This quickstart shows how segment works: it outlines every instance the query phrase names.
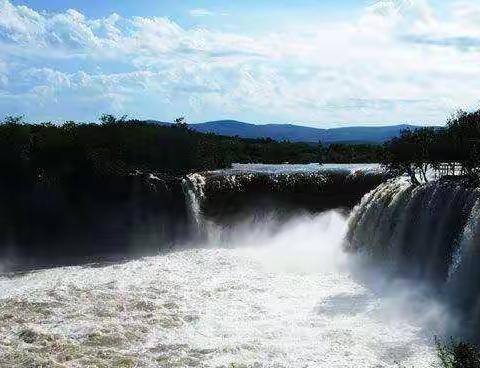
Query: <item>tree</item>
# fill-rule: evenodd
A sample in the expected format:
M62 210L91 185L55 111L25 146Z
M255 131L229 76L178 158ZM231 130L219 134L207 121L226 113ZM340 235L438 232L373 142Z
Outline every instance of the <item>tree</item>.
M175 119L174 118L174 123L175 127L187 130L189 129L188 124L185 118L186 117L180 117Z
M435 130L432 128L420 128L413 130L408 129L402 131L400 137L394 138L385 144L385 150L386 154L382 164L386 167L388 171L395 175L400 175L407 174L413 185L418 185L422 182L428 182L427 172L434 162L432 155L434 144L436 140Z
M472 112L468 112L460 110L451 118L447 122L447 127L448 139L452 147L450 161L455 161L460 163L464 172L469 176L472 177L478 176L480 163L480 110Z
M382 163L393 174L397 175L408 174L413 184L417 185L422 181L428 181L427 171L432 168L437 170L442 166L446 165L451 175L457 175L456 165L460 164L462 174L472 182L478 182L480 173L480 110L469 112L460 110L448 120L446 128L424 128L402 131L401 136L393 139L385 144L385 158Z
M127 120L128 116L126 115L121 116L120 118L116 118L114 115L108 114L102 114L100 118L100 122L105 125L108 125L119 124L127 122Z
M3 121L3 124L8 124L12 125L19 124L23 124L24 120L24 116L22 115L18 115L16 116L6 116Z

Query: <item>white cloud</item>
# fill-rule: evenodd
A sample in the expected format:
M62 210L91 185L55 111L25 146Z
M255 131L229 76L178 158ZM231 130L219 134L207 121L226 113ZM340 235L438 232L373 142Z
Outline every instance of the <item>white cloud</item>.
M218 12L203 8L194 8L196 9L192 9L189 11L189 15L193 17L203 17L222 16L228 16L229 14L225 12Z
M297 32L274 30L255 37L198 28L186 29L166 17L140 17L126 18L116 14L101 19L89 19L74 9L59 14L41 13L23 6L14 6L7 0L0 0L0 63L0 88L7 92L0 95L0 114L20 108L29 116L59 118L90 118L103 111L118 111L140 116L166 118L185 114L197 120L230 116L243 119L260 119L266 121L289 121L375 123L411 121L418 122L440 122L456 108L475 105L478 101L479 82L480 30L480 7L471 2L457 1L452 5L450 18L439 18L426 0L383 1L367 9L359 19L311 25L303 23ZM210 10L194 9L192 15L211 15Z
M189 14L194 17L198 17L213 16L215 15L215 13L207 9L200 8L196 8L189 11Z
M7 64L0 59L0 92L2 87L7 87L8 81L9 83L8 72Z

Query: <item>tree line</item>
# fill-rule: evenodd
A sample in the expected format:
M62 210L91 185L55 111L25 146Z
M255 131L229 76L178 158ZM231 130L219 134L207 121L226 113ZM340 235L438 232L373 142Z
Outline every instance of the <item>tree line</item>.
M384 150L385 154L382 163L388 171L395 175L407 174L410 178L412 184L416 185L429 180L428 171L432 170L443 175L456 176L460 175L474 182L478 182L480 171L480 110L469 112L461 110L449 118L444 128L427 127L402 131L400 137L394 138L385 144Z
M392 139L383 145L367 144L333 144L327 145L284 141L280 142L268 138L260 139L243 139L193 131L182 117L171 124L160 124L103 114L99 123L77 123L70 121L60 125L48 123L25 123L21 117L6 117L0 127L0 170L8 175L8 181L14 184L36 181L61 182L73 182L86 177L110 177L130 175L136 172L158 172L174 175L181 175L195 171L227 168L233 163L265 163L269 164L326 162L333 163L369 163L380 162L393 175L407 174L413 184L428 181L428 171L433 170L439 172L441 168L452 175L460 175L477 181L480 173L480 110L472 112L459 111L448 120L445 128L426 127L404 130L399 137Z
M158 124L104 114L98 124L69 122L59 125L48 123L35 124L25 123L21 117L7 117L0 126L0 170L8 175L9 180L21 182L30 180L59 181L76 181L89 176L105 177L129 175L138 171L145 172L160 172L173 175L182 175L189 172L229 167L233 163L268 163L273 164L290 163L333 162L376 162L381 155L381 147L366 145L336 145L324 146L320 144L296 143L286 141L278 142L271 139L246 139L201 133L191 130L182 117L171 124Z

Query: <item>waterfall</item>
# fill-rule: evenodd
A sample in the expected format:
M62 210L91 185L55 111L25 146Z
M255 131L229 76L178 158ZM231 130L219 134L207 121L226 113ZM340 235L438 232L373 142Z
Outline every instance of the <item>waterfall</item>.
M437 181L414 187L403 179L394 179L383 184L364 196L360 204L355 207L350 217L346 239L346 250L354 251L382 264L387 264L394 274L427 282L437 289L452 308L460 312L465 321L466 334L479 340L480 313L480 191L463 182Z
M194 173L186 176L182 181L182 187L185 195L187 208L192 222L196 229L200 231L202 230L204 222L203 220L201 207L205 194L204 188L206 183L206 180L204 176L198 173Z
M193 173L185 176L182 181L182 187L193 240L216 242L222 237L226 229L237 223L254 224L267 218L274 218L282 223L300 212L317 213L332 209L350 209L359 201L362 196L385 180L385 176L382 172L364 170L336 170L281 172L242 172L237 169Z

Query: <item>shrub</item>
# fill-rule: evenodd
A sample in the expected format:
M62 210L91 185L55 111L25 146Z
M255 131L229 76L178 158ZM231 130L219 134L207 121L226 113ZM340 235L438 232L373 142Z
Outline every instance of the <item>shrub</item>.
M480 352L477 346L471 343L458 341L451 339L448 343L443 343L437 340L436 343L437 351L437 355L440 361L442 368L480 368Z

